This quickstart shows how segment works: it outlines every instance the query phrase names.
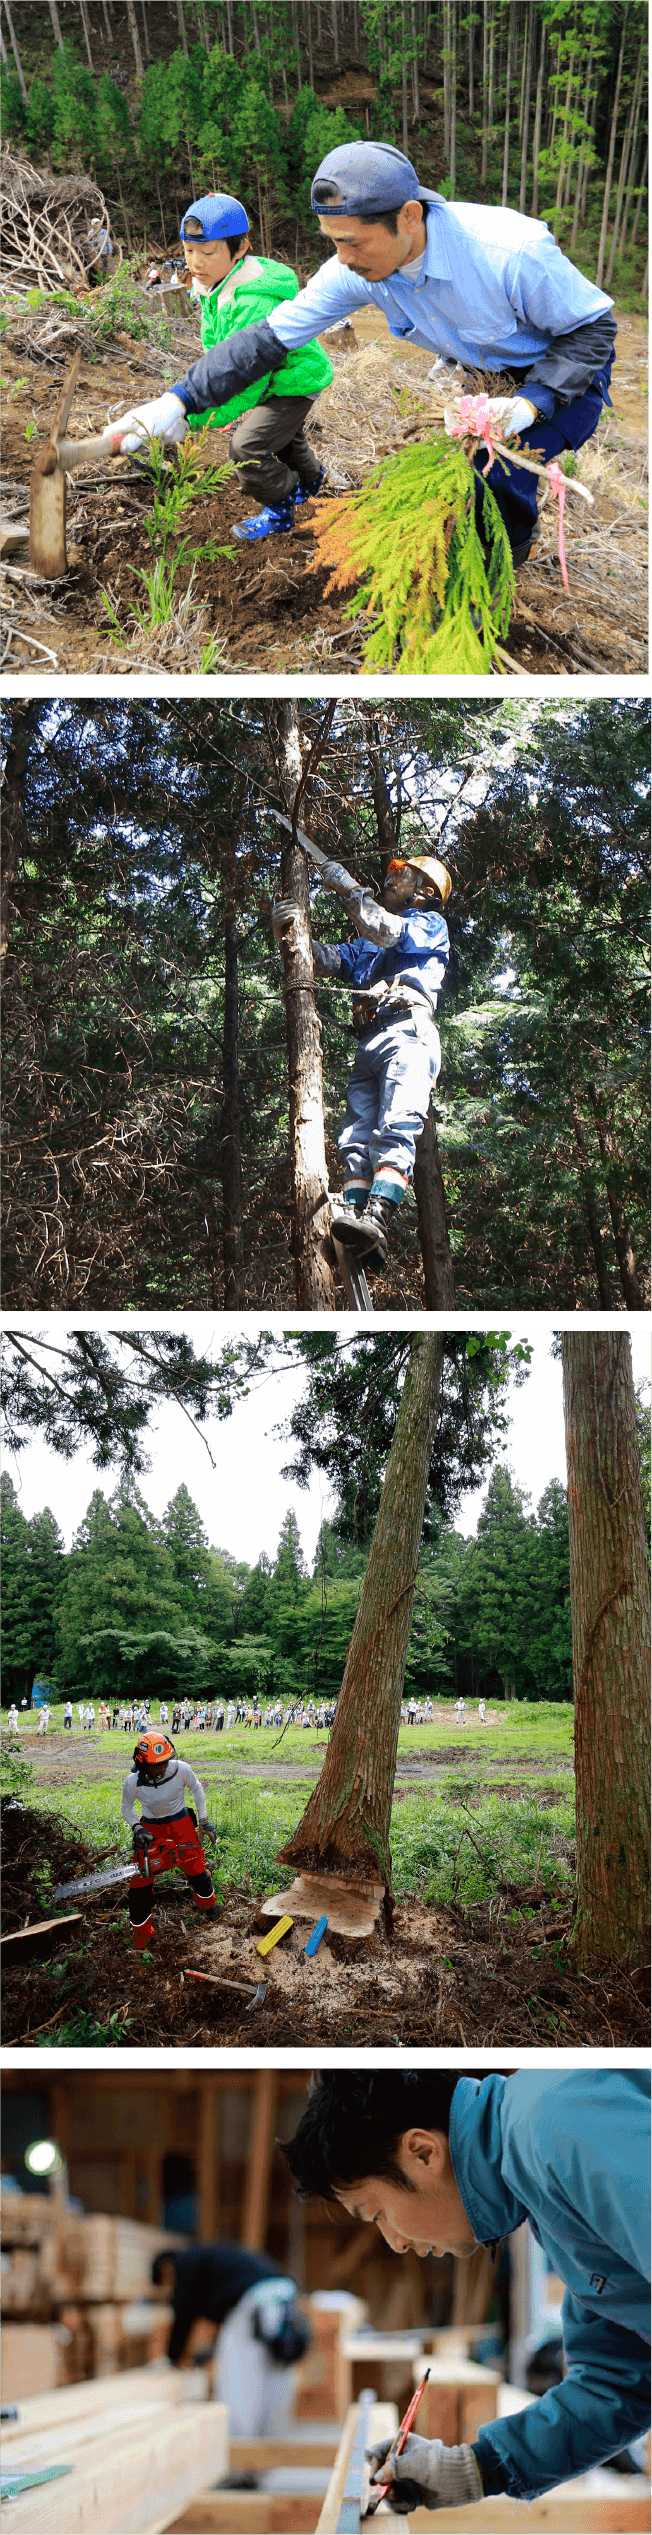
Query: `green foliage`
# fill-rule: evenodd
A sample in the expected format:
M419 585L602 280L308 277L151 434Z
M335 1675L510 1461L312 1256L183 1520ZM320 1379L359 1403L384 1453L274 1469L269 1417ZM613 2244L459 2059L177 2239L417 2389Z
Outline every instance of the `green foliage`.
M27 112L23 95L17 74L14 69L3 62L0 66L0 91L3 135L5 139L22 140L27 127Z
M366 667L412 673L484 674L496 656L499 641L508 631L514 580L510 546L498 506L488 484L482 483L482 536L476 524L477 479L461 445L443 438L406 447L371 472L362 494L330 504L325 520L314 532L314 568L331 567L329 588L358 585L345 613L355 618L362 605L374 625L363 652Z
M11 1479L5 1471L0 1482L1 1534L3 1580L2 1609L2 1683L4 1703L30 1694L34 1675L46 1676L51 1672L56 1640L55 1610L63 1572L63 1541L49 1508L27 1521L21 1511Z
M295 101L287 135L289 167L298 206L305 219L309 219L311 186L315 170L329 152L347 143L366 138L364 128L350 119L343 107L338 107L334 112L325 107L310 86L303 86Z
M79 153L84 163L94 165L97 145L97 115L95 82L90 69L76 58L69 42L65 38L62 47L57 47L54 60L54 91L55 109L53 130L52 151L55 167L65 167L75 153Z

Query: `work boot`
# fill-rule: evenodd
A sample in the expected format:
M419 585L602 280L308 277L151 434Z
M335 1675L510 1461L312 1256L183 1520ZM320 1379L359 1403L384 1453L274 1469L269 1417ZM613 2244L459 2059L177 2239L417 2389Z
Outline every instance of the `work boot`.
M323 466L316 477L306 484L300 481L296 495L296 502L299 504L315 497L319 494L325 479L325 470Z
M149 1947L154 1936L154 1924L152 1918L148 1921L132 1927L133 1946L136 1951L142 1951Z
M331 1220L333 1232L366 1266L381 1267L386 1264L388 1253L388 1236L396 1210L394 1202L381 1196L369 1196L366 1207L361 1212L349 1206L331 1204Z
M275 507L267 506L259 513L233 526L233 534L236 539L252 542L262 540L272 534L288 533L291 529L294 521L296 495L293 491L285 500Z

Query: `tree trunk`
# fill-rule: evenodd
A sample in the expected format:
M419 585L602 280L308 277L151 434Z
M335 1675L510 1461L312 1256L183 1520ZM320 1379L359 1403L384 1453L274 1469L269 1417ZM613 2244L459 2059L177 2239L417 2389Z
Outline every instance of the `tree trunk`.
M456 0L450 0L450 140L449 173L451 192L454 199L456 179L456 123L457 101L457 39Z
M488 99L489 16L489 0L483 0L483 49L482 72L482 137L481 160L481 183L486 185L487 177L488 142L489 134Z
M532 190L531 217L538 217L539 171L539 163L541 139L546 35L545 23L541 22L540 54L536 94L532 166Z
M224 940L225 962L223 1044L223 1101L220 1138L220 1171L223 1205L224 1309L234 1311L244 1307L245 1295L242 1208L242 1180L239 1083L238 966L238 948L235 908L227 905L224 917Z
M185 57L188 58L188 49L183 0L176 0L176 8L179 36L182 49Z
M27 105L27 91L10 9L9 0L5 0L5 12L7 20L17 73L24 101Z
M408 152L408 76L406 42L405 0L401 0L401 42L402 64L402 141L403 153L407 158Z
M642 60L637 71L624 140L621 155L621 160L614 226L605 288L610 289L618 243L622 206L631 152L635 146L635 135L637 131L640 87L642 83Z
M593 42L591 42L589 53L584 99L583 118L583 130L579 156L574 213L570 243L571 253L576 247L582 197L585 157L590 141L590 124L589 120L593 66Z
M609 208L616 139L618 112L627 27L628 8L626 4L624 15L618 61L616 81L610 131L609 148L604 190L602 220L596 275L596 285L601 288L603 278Z
M531 84L535 36L535 14L533 6L529 4L527 14L525 78L524 83L519 211L524 214L526 207L527 173Z
M294 837L288 837L281 851L281 894L296 901L300 913L282 947L289 1076L290 1148L292 1190L292 1238L297 1306L301 1309L335 1311L336 1305L331 1252L323 1108L323 1093L320 1025L315 1001L310 929L308 879L304 856ZM279 745L279 783L285 809L291 818L302 773L297 707L289 699L278 706L276 717Z
M474 117L474 47L475 25L475 10L472 6L469 10L468 25L468 106L469 120L472 124Z
M636 240L645 191L648 167L649 145L646 140L645 154L638 192L638 197L630 241L630 247L634 246Z
M626 186L620 241L621 254L625 250L627 231L634 182L638 144L638 137L641 105L643 94L643 81L641 73L637 111L635 121Z
M85 4L85 0L79 0L80 12L89 68L94 76L94 66L90 38L90 33L86 8Z
M615 1306L606 1254L603 1241L596 1198L592 1180L583 1126L575 1098L572 1103L573 1124L580 1165L582 1192L592 1244L600 1303L604 1310L613 1310Z
M443 0L443 78L444 100L444 158L448 161L450 146L450 32L449 25L451 0Z
M144 48L145 54L148 60L152 59L147 17L147 0L141 0L143 27Z
M3 963L8 947L12 894L24 840L24 778L32 738L38 727L40 708L38 701L20 702L15 700L11 707L11 735L7 752L3 790L3 846L1 870L0 947Z
M507 203L509 176L510 99L510 92L512 69L514 26L514 0L510 0L508 31L507 56L505 82L505 111L502 198L503 208Z
M136 67L136 75L139 82L144 76L144 68L135 9L135 0L126 0L128 24L132 42Z
M426 1309L441 1310L457 1307L453 1264L447 1227L444 1191L434 1113L431 1105L422 1132L417 1142L414 1172L414 1184L420 1243L424 1273Z
M370 786L377 825L379 850L382 862L386 864L396 855L397 841L394 817L386 780L381 742L376 712L373 707L362 707L365 730L365 745Z
M48 0L49 9L55 40L60 49L63 49L63 40L57 6L57 0Z
M420 91L418 45L418 41L414 0L412 0L411 13L412 63L413 118L416 125L420 124Z
M333 42L333 53L335 66L339 66L339 51L338 34L337 11L337 0L331 0L331 19Z
M589 1092L596 1123L596 1129L604 1170L605 1182L616 1250L618 1258L623 1296L628 1310L645 1310L645 1300L637 1277L635 1256L616 1181L617 1166L611 1132L601 1112L596 1086L591 1083Z
M281 1852L281 1860L297 1867L349 1872L382 1881L391 1893L390 1823L400 1715L431 1452L439 1408L444 1342L442 1334L429 1334L414 1342L386 1473L355 1625L347 1657L335 1722L321 1775L295 1834Z
M580 1965L607 1958L638 1966L646 1960L649 1915L650 1845L649 1727L650 1621L645 1527L629 1338L623 1333L564 1333L562 1355L567 1458L575 1716L578 1911L577 1950Z

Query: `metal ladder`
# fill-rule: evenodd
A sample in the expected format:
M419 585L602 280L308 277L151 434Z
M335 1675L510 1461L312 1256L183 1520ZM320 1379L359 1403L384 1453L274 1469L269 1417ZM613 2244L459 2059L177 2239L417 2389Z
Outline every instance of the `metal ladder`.
M339 1238L332 1234L333 1247L341 1279L349 1306L357 1313L372 1313L374 1308L364 1272L363 1265L353 1252L349 1251Z

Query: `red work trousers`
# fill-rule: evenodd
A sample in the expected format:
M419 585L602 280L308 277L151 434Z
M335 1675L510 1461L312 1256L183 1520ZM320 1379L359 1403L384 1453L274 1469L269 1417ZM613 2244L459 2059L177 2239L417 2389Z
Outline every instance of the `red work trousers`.
M152 1908L154 1875L177 1865L182 1868L191 1886L196 1906L203 1911L215 1911L216 1900L212 1878L193 1819L187 1810L182 1814L151 1824L152 1836L147 1851L147 1864L143 1872L136 1849L134 1853L139 1869L129 1886L129 1911L135 1946L140 1951L147 1945L154 1931Z

